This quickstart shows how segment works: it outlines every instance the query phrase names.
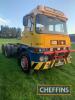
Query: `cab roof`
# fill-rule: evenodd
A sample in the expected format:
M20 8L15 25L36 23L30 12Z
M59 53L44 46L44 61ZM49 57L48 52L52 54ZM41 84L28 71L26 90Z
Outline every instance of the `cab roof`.
M51 8L41 5L37 6L36 8L31 11L31 15L33 13L35 15L39 14L43 14L49 16L59 18L61 20L66 21L68 19L63 12L60 11L55 9Z

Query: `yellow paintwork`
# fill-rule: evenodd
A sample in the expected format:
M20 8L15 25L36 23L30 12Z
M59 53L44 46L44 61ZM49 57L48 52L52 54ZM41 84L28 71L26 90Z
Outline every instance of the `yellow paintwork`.
M65 65L67 62L67 60L65 58L64 61Z
M48 63L47 61L43 69L47 69L50 68L51 62L52 61L48 61Z
M28 46L32 47L45 48L58 47L70 47L71 45L70 39L68 35L69 34L64 33L66 34L61 34L55 33L57 34L51 33L47 34L47 33L42 34L38 33L36 33L35 28L36 23L35 16L34 17L33 22L34 20L33 32L29 32L24 29L23 33L24 35L21 40L22 44L28 45ZM63 46L59 45L52 45L50 44L50 40L65 40L66 41L66 45L61 45ZM65 18L66 18L66 17L65 16Z
M52 62L51 69L53 67L55 63L55 58Z
M22 44L23 44L27 45L31 47L45 48L58 47L69 47L71 45L69 36L68 35L64 35L63 33L63 35L59 34L42 34L36 33L29 32L25 33L25 34L22 38L22 42L21 40ZM66 45L52 45L50 44L50 40L65 40L66 41Z
M34 69L37 70L39 70L43 64L43 62L41 62L37 64Z
M31 63L31 66L33 66L35 62L33 60Z

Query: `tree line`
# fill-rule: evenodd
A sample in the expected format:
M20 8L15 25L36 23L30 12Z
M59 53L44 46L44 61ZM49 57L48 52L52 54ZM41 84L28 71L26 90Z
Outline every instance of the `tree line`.
M0 38L20 38L21 36L21 28L10 27L6 26L1 26L0 34Z

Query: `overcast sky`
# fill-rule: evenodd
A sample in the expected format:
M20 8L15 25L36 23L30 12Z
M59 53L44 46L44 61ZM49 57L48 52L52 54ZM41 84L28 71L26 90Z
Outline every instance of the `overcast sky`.
M23 29L23 27L22 20L24 15L28 13L34 8L38 5L41 4L42 6L42 4L52 8L54 8L62 11L67 15L68 19L67 25L68 27L68 32L69 34L74 33L75 33L75 0L0 0L0 25L7 25L15 27L19 27Z

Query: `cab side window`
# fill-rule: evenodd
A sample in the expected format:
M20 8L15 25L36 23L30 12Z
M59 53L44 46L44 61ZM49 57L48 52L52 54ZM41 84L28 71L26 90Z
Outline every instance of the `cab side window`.
M28 22L28 27L31 28L31 21L29 17Z

